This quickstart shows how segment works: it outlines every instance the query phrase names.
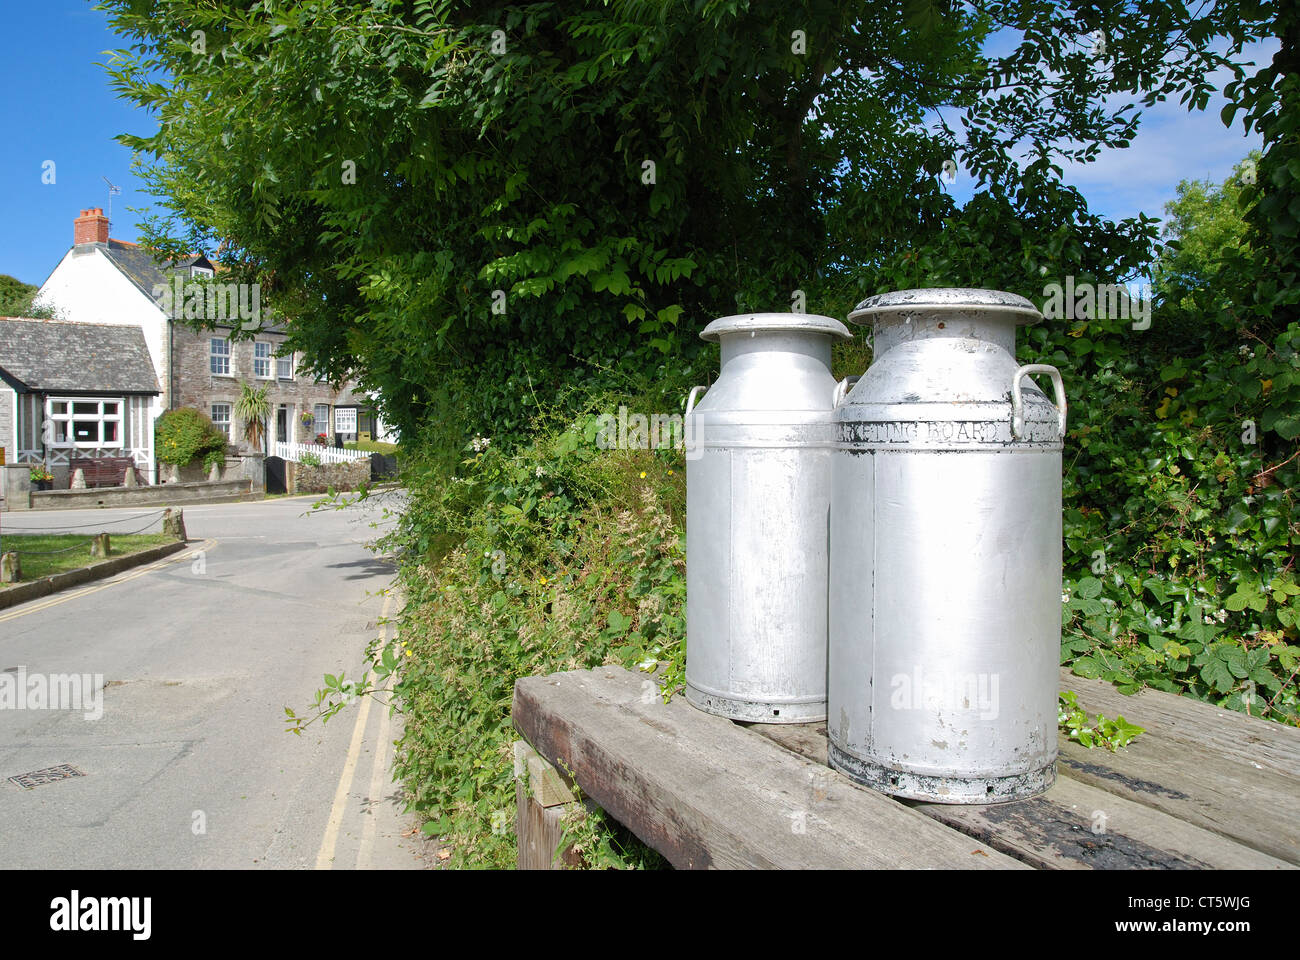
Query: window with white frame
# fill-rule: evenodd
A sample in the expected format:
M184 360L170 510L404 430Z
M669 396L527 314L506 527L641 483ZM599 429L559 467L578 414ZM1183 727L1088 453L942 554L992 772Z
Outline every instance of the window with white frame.
M231 375L230 362L230 343L228 339L222 338L210 338L210 372L215 375L227 376Z
M254 342L254 374L256 378L271 379L271 349L272 345L268 342Z
M121 448L123 444L123 422L124 400L119 398L105 399L51 397L46 399L47 445L54 447L87 449L94 448Z
M211 278L213 275L213 269L196 266L191 266L190 273L192 278L201 277Z
M230 440L232 403L215 402L211 404L211 418L215 426L222 430L228 440Z
M329 424L329 414L330 408L328 404L316 404L314 407L314 421L313 428L315 433L324 433L328 435L330 433Z
M286 356L276 358L277 375L278 380L294 380L293 367L293 356L292 353Z

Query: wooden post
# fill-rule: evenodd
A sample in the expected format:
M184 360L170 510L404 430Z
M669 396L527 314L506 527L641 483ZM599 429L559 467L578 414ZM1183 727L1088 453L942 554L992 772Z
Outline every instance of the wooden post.
M580 803L562 775L523 740L514 742L516 795L517 868L521 870L553 870L584 866L581 856L566 848L556 856L557 849L563 841L563 818L579 807Z
M110 544L109 535L106 531L93 537L91 543L91 558L99 557L104 559L110 555Z
M0 556L0 582L12 583L21 580L21 569L18 553L10 552Z

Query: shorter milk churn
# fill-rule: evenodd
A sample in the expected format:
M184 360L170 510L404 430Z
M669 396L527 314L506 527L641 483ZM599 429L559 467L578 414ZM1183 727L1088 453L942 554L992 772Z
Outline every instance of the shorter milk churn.
M1055 780L1062 549L1061 476L1066 404L1060 373L1052 366L1016 364L1016 327L1041 318L1029 300L1012 294L978 289L920 289L878 295L861 302L848 319L874 327L874 361L836 410L836 448L832 483L828 698L830 764L860 782L894 795L940 802L977 803L1022 798L1044 792ZM1052 380L1055 404L1030 379L1041 373Z
M845 325L830 317L773 313L728 316L709 323L700 336L721 345L721 374L696 406L701 387L692 389L685 418L687 493L687 627L686 698L703 711L742 720L781 723L820 720L826 712L827 578L833 378L831 372L831 341L852 336Z

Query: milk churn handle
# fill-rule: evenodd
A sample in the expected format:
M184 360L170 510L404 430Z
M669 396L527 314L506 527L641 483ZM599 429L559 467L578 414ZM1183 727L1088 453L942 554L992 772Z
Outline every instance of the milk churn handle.
M691 390L688 396L684 417L689 417L696 403L697 398L699 394L707 390L707 386L694 386Z
M1018 367L1014 375L1012 390L1012 432L1015 439L1023 439L1024 426L1023 417L1023 405L1021 391L1021 382L1026 375L1046 374L1051 377L1055 393L1059 430L1063 438L1065 434L1067 418L1067 403L1062 378L1059 370L1055 366L1044 364L1031 364Z
M832 408L837 408L843 401L847 394L858 381L860 377L856 375L851 375L838 382L834 390Z

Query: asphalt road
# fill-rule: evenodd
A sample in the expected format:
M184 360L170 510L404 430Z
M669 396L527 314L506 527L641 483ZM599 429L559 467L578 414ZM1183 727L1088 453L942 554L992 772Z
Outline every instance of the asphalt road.
M428 858L401 809L389 771L398 720L376 702L356 701L327 724L316 723L298 737L285 732L285 706L304 712L327 673L358 677L366 644L384 629L383 616L397 604L388 591L394 570L365 547L385 526L377 507L309 512L314 497L184 508L191 548L156 564L127 571L114 578L0 611L0 671L29 678L76 673L103 679L98 708L89 692L81 710L44 708L30 691L19 710L0 701L0 862L8 868L423 868ZM0 536L5 531L135 531L148 520L145 507L114 510L7 513L0 516ZM83 774L28 787L9 779L63 764Z

